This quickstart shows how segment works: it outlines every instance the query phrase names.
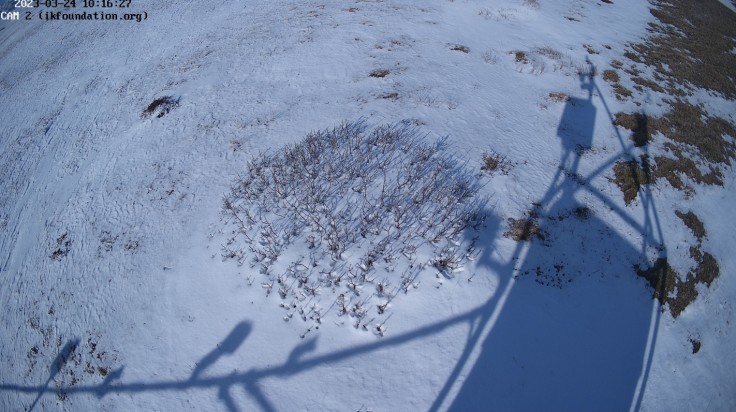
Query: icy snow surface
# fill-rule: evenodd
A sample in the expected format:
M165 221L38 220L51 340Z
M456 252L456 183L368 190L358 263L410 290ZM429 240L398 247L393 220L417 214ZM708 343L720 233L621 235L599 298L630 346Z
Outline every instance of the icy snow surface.
M704 188L691 200L666 185L653 185L628 206L610 180L614 162L640 153L612 122L612 113L641 109L616 99L608 83L578 74L621 58L626 42L641 40L652 17L644 0L616 0L611 4L589 1L263 1L190 2L133 0L131 10L149 14L144 22L0 21L0 371L0 410L316 410L320 411L509 410L736 410L736 368L733 329L736 261L733 254L736 181L729 168L725 187ZM473 173L483 173L486 225L477 233L468 230L464 243L476 235L479 253L452 276L442 276L428 264L408 293L400 292L379 320L386 329L382 337L352 326L350 316L328 311L321 325L299 319L285 322L278 294L265 295L258 266L223 259L222 199L253 156L298 142L308 133L361 119L372 127L403 122L417 127L428 143L447 136L447 151ZM697 211L709 233L704 247L718 258L722 275L676 320L658 306L644 280L635 276L633 264L647 265L665 254L677 268L686 269L688 246L695 238L672 212L675 208ZM527 213L539 214L544 238L521 243L504 236L510 218L519 219ZM162 117L141 115L155 99L168 96L179 100ZM502 169L492 174L480 171L484 152L505 158ZM648 113L662 113L662 96L653 95L646 103ZM337 296L326 291L318 296L323 309L332 307ZM693 355L690 338L702 341L702 350ZM554 91L572 97L565 102L549 98ZM733 103L714 102L732 115ZM369 76L381 68L389 72L383 77Z

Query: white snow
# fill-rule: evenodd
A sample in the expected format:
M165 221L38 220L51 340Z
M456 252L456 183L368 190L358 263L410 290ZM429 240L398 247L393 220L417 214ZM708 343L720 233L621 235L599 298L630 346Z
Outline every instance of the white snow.
M733 344L734 294L734 172L727 168L725 187L700 187L692 199L660 182L625 206L620 190L609 182L614 162L644 153L610 124L613 112L640 110L630 101L620 103L604 80L578 77L590 62L601 70L623 54L626 43L644 38L651 16L644 1L622 0L613 2L493 1L261 1L202 3L176 1L132 2L131 12L148 12L144 22L0 21L0 228L0 410L358 410L736 410L736 359ZM266 297L258 268L221 258L225 226L221 219L222 198L253 156L300 141L307 133L363 118L371 127L408 120L417 125L429 144L446 135L449 154L465 160L467 169L479 173L483 154L492 151L506 158L509 173L484 174L487 223L480 233L469 231L464 242L477 235L481 254L448 280L428 268L419 276L416 288L390 302L383 337L351 327L350 320L329 312L320 328L300 337L312 323L286 321L276 293ZM632 269L665 255L677 269L688 269L688 247L695 239L673 210L695 210L709 232L702 249L716 256L722 274L676 321L651 298L651 291ZM509 218L521 218L537 202L547 241L517 242L503 236ZM169 95L181 100L163 118L140 116L153 99ZM703 93L699 95L717 115L734 117L734 103ZM324 292L319 305L329 308L337 296ZM565 103L550 100L553 91L575 98ZM700 339L703 348L694 355L689 339ZM588 207L593 213L578 219L577 207ZM374 69L388 69L386 77L369 77ZM654 103L649 113L665 110Z

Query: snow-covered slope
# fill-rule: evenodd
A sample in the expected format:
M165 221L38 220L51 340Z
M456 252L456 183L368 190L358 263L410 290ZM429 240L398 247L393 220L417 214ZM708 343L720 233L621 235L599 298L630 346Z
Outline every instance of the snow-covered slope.
M632 100L617 101L611 86L589 72L622 57L626 42L641 40L652 17L645 2L533 1L236 1L207 5L182 1L133 2L128 12L148 14L145 21L0 21L0 220L0 405L3 410L579 410L727 410L736 408L734 341L734 236L734 173L727 169L724 187L704 187L691 199L665 185L649 185L628 205L611 181L614 162L643 154L612 121L614 112L640 110ZM253 157L300 141L309 132L361 119L371 127L402 122L416 126L428 144L447 136L447 154L467 160L464 167L483 176L486 224L479 232L468 231L462 245L477 237L478 255L453 277L440 276L428 265L409 292L398 294L387 310L383 337L355 328L333 308L317 331L312 321L285 321L278 294L265 295L259 268L222 258L227 228L222 219L222 199ZM688 247L696 238L673 213L674 208L697 211L709 232L703 246L717 258L722 276L676 319L662 310L632 265L646 266L666 255L673 266L687 269ZM509 220L532 216L542 232L529 243L508 237ZM161 117L141 115L153 101L171 95L172 109ZM653 94L643 101L647 113L665 113L662 95ZM492 174L481 171L485 153L499 157L502 166ZM734 103L713 98L712 103L733 121ZM328 310L338 297L325 289L318 304ZM691 340L703 343L694 355Z

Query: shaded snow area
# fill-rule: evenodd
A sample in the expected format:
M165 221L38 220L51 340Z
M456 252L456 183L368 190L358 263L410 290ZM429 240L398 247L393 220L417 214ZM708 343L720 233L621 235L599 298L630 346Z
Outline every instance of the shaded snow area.
M668 110L667 95L652 92L635 102L617 98L614 85L601 79L602 68L624 55L626 44L643 40L653 19L646 1L445 0L345 1L133 2L130 11L149 15L145 21L1 21L0 30L0 410L119 410L236 411L729 410L736 410L736 337L733 330L736 261L734 257L736 180L730 166L722 166L723 186L697 186L697 195L687 195L662 181L635 187L632 201L614 183L616 162L663 154L662 147L637 147L626 129L613 125L614 113L645 111L657 117ZM697 298L676 317L656 300L648 279L659 258L683 274L706 254L716 260L721 276L696 286ZM703 92L697 96L719 114L734 120L734 102ZM707 235L696 234L674 210L697 213Z

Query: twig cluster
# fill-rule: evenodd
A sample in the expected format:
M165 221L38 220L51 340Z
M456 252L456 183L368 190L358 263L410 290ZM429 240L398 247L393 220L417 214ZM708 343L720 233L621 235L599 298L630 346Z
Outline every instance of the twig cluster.
M445 274L460 266L465 257L456 247L465 229L482 224L482 201L475 196L480 185L477 177L468 172L454 159L441 153L445 140L427 146L418 131L406 124L379 127L367 133L364 122L343 123L332 130L309 133L301 142L286 147L275 153L263 153L249 161L245 174L238 177L230 192L224 197L223 213L232 229L230 238L223 247L223 256L259 268L266 295L277 292L287 313L284 319L288 321L296 314L305 321L319 326L324 315L333 308L338 316L349 316L354 328L379 330L382 337L385 322L376 322L381 327L374 328L372 315L385 316L389 303L401 292L405 293L418 286L417 278L423 269L433 267ZM319 305L324 290L330 290L332 303L326 312ZM279 261L288 248L291 261Z

